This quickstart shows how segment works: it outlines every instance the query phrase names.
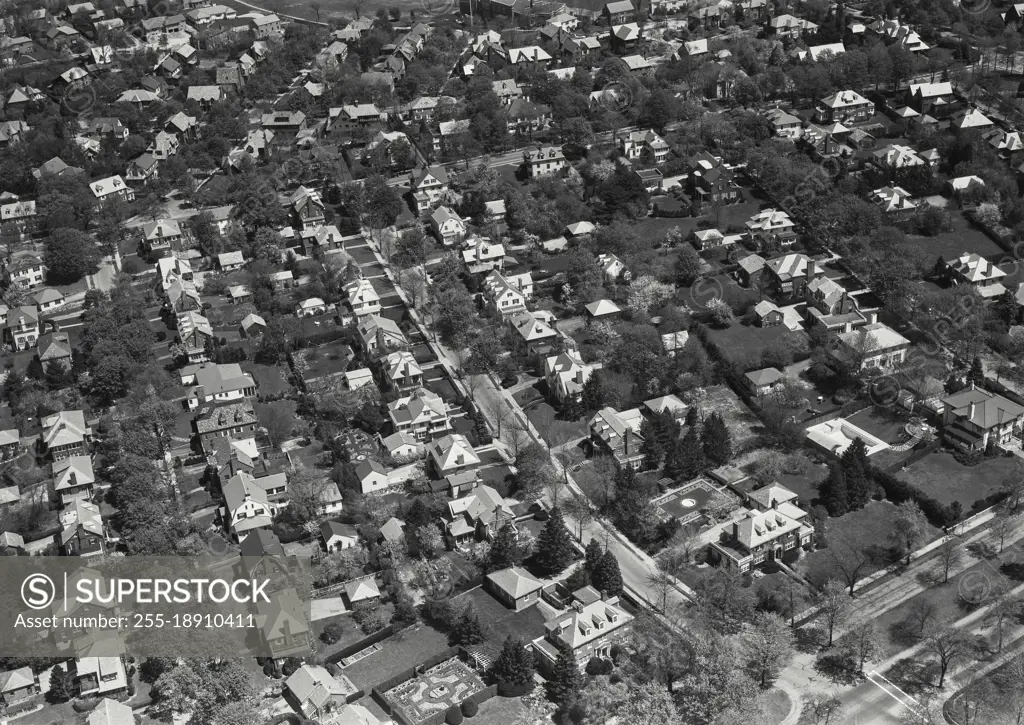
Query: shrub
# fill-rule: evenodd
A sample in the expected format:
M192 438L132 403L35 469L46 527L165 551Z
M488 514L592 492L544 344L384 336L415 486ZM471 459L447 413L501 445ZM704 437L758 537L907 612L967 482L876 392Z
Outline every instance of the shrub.
M474 699L468 699L461 704L461 711L464 716L468 718L471 718L478 714L479 709L478 705Z
M601 675L604 668L604 664L602 659L595 656L590 659L587 664L585 670L587 675L594 676Z
M321 641L327 644L332 645L338 642L341 638L343 630L340 624L336 623L331 623L326 626L320 636Z
M460 725L465 720L462 712L458 707L453 705L447 712L445 718L445 722L449 725Z

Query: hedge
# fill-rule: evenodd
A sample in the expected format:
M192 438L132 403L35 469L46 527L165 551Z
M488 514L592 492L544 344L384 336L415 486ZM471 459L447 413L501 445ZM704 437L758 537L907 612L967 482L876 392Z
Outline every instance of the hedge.
M445 722L448 725L461 725L464 719L463 714L458 706L452 705L448 710L445 716Z
M889 473L874 468L873 475L874 481L881 487L889 501L898 504L908 500L913 500L919 505L923 513L930 523L940 528L945 528L956 522L962 514L962 508L958 502L947 506L923 492L915 486L897 478Z
M479 710L479 706L474 699L471 698L464 701L461 705L461 712L465 717L470 718L476 716Z

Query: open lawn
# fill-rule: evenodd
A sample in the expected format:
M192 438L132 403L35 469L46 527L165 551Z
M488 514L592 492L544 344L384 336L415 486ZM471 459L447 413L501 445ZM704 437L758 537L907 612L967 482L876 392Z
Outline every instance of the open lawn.
M560 419L556 410L546 400L538 403L533 404L527 412L527 417L548 444L553 446L580 439L587 435L587 425L585 420L572 421Z
M680 288L679 293L681 301L691 309L697 312L704 312L711 300L717 297L723 300L734 310L743 311L757 303L759 294L749 289L741 286L725 273L700 279L690 287Z
M344 668L343 673L359 687L367 691L378 684L446 649L448 644L446 635L425 624L418 624L394 635L380 643L380 650Z
M1017 459L1010 457L990 458L975 466L963 466L947 450L942 449L916 462L896 475L915 486L945 505L959 500L965 511L970 511L975 501L982 500L998 491L1002 482L1013 469Z
M708 327L709 337L728 359L745 371L755 370L763 367L761 357L765 349L777 342L789 343L795 346L807 346L807 335L802 332L793 332L784 326L766 327L762 328L755 325L745 325L737 322L724 329Z
M494 697L480 704L479 710L473 721L479 725L507 725L518 721L528 710L521 697L506 698L502 697Z
M952 231L933 237L927 237L915 235L906 235L906 241L924 251L927 268L931 268L940 255L946 260L957 257L966 252L973 252L991 260L996 260L1005 254L1003 249L955 210L950 210L953 223Z
M287 381L281 367L261 364L250 361L243 361L240 365L243 371L252 375L258 386L259 394L267 396L275 396L291 391L291 386Z
M814 584L820 586L833 576L836 560L851 550L858 551L868 547L888 547L894 526L896 506L888 501L872 501L864 508L837 518L829 518L826 525L827 549L815 551L805 556L794 567ZM918 546L922 546L941 536L941 531L928 524ZM870 564L861 574L865 576L884 567L884 561L876 564Z
M454 602L458 606L472 605L484 626L487 639L485 643L474 648L475 651L482 651L496 657L507 637L511 635L527 638L532 638L543 633L546 619L544 612L550 610L547 604L541 603L517 612L506 607L481 587L476 587L455 598Z

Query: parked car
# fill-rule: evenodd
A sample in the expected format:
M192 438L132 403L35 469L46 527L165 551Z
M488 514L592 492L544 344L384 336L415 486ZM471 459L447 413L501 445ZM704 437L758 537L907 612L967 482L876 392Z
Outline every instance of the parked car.
M510 388L518 384L519 380L518 376L514 374L507 374L501 381L501 386L504 388Z

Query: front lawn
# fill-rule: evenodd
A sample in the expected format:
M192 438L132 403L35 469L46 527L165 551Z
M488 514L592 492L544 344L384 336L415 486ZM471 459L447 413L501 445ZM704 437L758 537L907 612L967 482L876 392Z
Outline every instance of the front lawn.
M990 458L975 466L963 466L946 449L940 449L898 473L898 477L916 486L926 494L947 505L959 500L965 512L970 511L976 501L981 501L999 490L1004 479L1013 471L1016 461L1012 456Z
M557 411L545 400L532 405L527 412L527 417L547 443L552 446L580 439L587 436L587 425L585 420L570 421L559 419Z
M862 509L837 518L829 518L826 525L827 549L814 551L803 557L794 567L816 586L822 586L827 580L836 576L836 561L851 552L874 547L889 547L891 543L890 535L894 528L896 506L889 501L872 501ZM919 548L941 536L940 530L928 524L923 535L915 548ZM885 561L868 564L862 572L862 578L884 567Z

